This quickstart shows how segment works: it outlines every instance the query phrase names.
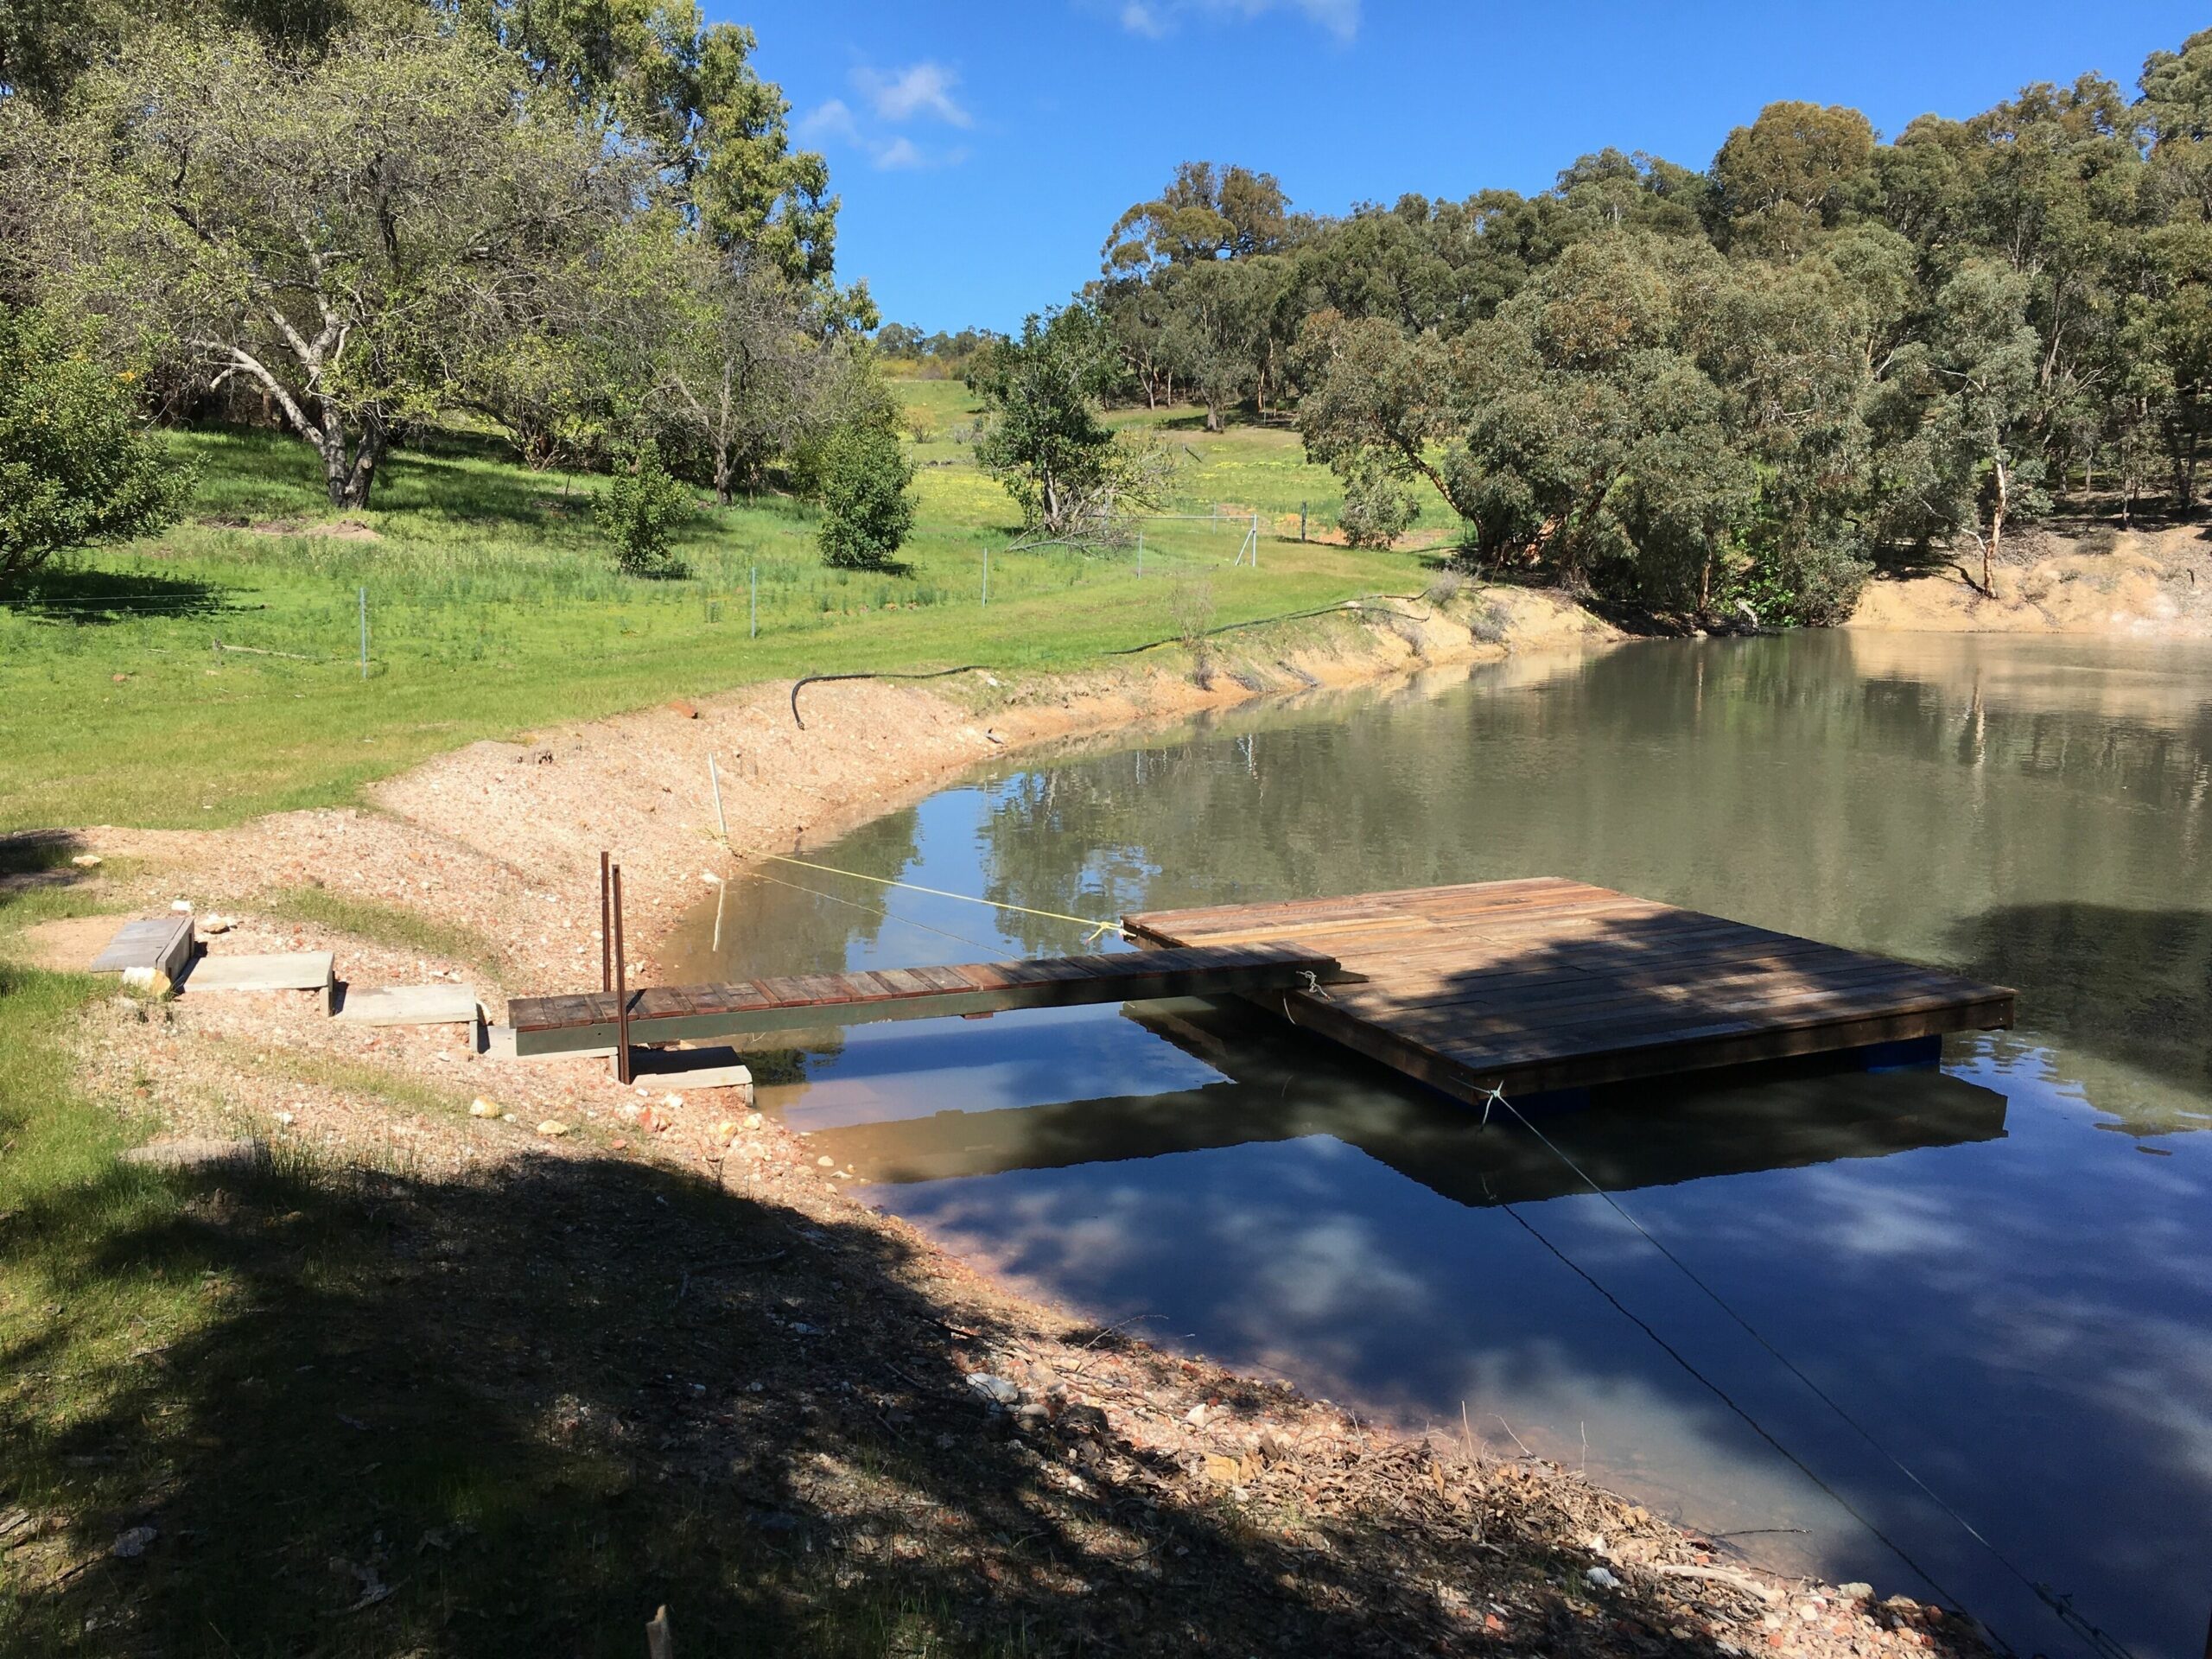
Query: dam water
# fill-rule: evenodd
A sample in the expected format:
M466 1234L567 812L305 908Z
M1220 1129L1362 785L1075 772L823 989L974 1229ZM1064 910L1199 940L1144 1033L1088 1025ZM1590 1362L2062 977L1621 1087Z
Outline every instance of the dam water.
M762 1101L868 1183L867 1194L957 1251L1077 1311L1399 1423L1549 1459L1678 1517L1761 1563L1968 1606L2023 1652L2090 1652L2090 1624L2145 1659L2203 1652L2212 1587L2212 650L2201 645L1825 633L1630 645L1586 658L1528 660L1246 711L1197 726L1014 758L804 855L828 866L1080 916L1539 874L1563 875L2018 988L2017 1030L1946 1041L1940 1071L1852 1073L1801 1069L1627 1086L1529 1128L1428 1095L1255 1010L1164 1003L836 1031L759 1059ZM688 932L687 978L887 967L1084 949L1080 925L772 865L724 894L718 953L704 912Z

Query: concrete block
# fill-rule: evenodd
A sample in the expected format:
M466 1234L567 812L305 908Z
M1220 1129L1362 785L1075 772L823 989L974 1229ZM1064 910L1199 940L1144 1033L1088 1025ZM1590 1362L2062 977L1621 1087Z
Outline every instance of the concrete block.
M147 969L164 975L173 983L182 978L184 967L192 960L194 948L194 918L188 913L169 913L124 923L89 967L89 972L120 972L133 969Z
M378 1027L474 1024L480 1010L472 988L448 984L427 984L376 988L348 985L340 992L336 1017L341 1020Z
M634 1049L631 1070L635 1081L667 1085L675 1090L742 1089L749 1100L753 1085L752 1075L734 1048L721 1046L695 1049Z
M182 1138L151 1142L124 1151L119 1159L124 1163L170 1170L206 1170L251 1169L268 1162L268 1147L257 1139Z
M299 990L315 992L324 1013L329 1012L334 977L334 955L327 950L234 957L209 956L200 958L181 988L187 995L213 992L255 992Z

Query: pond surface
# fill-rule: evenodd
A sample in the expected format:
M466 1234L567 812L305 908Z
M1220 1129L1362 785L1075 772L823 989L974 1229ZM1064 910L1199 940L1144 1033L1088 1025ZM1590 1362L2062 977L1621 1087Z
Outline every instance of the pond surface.
M1757 1561L1968 1605L2024 1653L2093 1650L2023 1580L2038 1584L2144 1659L2196 1659L2212 1611L2212 652L2201 647L1830 632L1747 641L1640 644L1585 658L1517 661L1382 693L1272 708L1126 746L1024 757L805 855L844 868L1077 916L1548 873L2017 986L2019 1029L1947 1041L1940 1072L1787 1074L1619 1088L1530 1132L1423 1093L1266 1018L1189 1002L858 1028L803 1052L762 1098L948 1247L1084 1313L1395 1421L1554 1459L1728 1541ZM822 971L1081 949L1081 927L783 866L727 893L717 954L700 917L694 974Z

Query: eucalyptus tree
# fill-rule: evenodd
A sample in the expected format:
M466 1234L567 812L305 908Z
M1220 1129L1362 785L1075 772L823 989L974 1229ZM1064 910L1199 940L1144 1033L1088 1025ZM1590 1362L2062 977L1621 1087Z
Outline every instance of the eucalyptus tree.
M1166 315L1158 355L1172 365L1205 407L1206 431L1220 432L1224 410L1259 387L1269 361L1270 324L1293 273L1287 261L1273 255L1245 259L1213 261L1176 270L1155 284Z
M1164 266L1192 265L1275 251L1285 246L1292 232L1287 201L1275 176L1237 166L1185 161L1159 197L1130 206L1111 228L1101 255L1107 272L1150 272Z
M688 203L706 235L726 252L741 250L751 263L773 268L798 284L824 281L832 274L837 200L830 194L824 157L790 144L788 99L753 66L759 43L753 29L729 23L708 24L695 0L458 0L457 15L520 60L536 87L557 92L645 149Z
M1751 124L1732 130L1713 162L1711 210L1723 239L1770 256L1790 257L1804 253L1819 231L1836 226L1864 192L1875 147L1874 129L1862 112L1846 107L1788 100L1767 105Z

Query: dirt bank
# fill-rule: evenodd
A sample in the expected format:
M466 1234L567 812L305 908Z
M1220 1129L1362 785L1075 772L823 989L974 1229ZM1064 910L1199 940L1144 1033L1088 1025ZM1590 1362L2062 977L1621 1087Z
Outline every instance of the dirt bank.
M145 1135L257 1135L283 1154L268 1178L189 1177L193 1246L253 1287L237 1313L173 1351L153 1337L112 1438L94 1435L100 1460L167 1459L131 1478L137 1507L52 1496L23 1510L8 1570L56 1630L107 1627L119 1648L158 1630L205 1538L266 1574L265 1605L322 1624L331 1652L476 1650L601 1650L592 1630L664 1600L708 1650L884 1652L1112 1651L1852 1655L1980 1650L1971 1633L1932 1609L1758 1574L1737 1554L1552 1467L1455 1437L1395 1437L1270 1382L1181 1359L1006 1293L850 1196L848 1173L731 1096L617 1087L603 1062L498 1059L450 1029L362 1031L284 995L194 998L168 1004L101 1001L79 1035L83 1083ZM1530 645L1599 641L1605 631L1546 596L1516 594L1223 644L1199 673L1187 658L1046 683L834 683L808 689L802 730L781 687L470 747L376 787L362 809L284 814L225 833L84 831L71 849L105 861L41 875L112 910L183 899L234 920L220 950L332 948L353 983L455 978L486 995L594 982L595 852L614 848L630 872L637 975L650 980L664 931L730 861L719 849L705 759L716 756L734 849L828 836L1007 747L1223 707L1263 693L1500 655L1470 628ZM385 1487L370 1471L455 1462L510 1439L520 1473L466 1527L440 1509L441 1484ZM319 1413L270 1417L255 1405L269 1376L335 1392ZM277 1471L243 1503L216 1467L227 1440ZM140 1526L183 1543L118 1567L102 1541ZM355 1466L360 1478L295 1502L281 1471ZM86 929L48 926L32 939L57 959L85 950ZM275 1624L244 1626L240 1649L286 1647ZM131 1427L175 1419L201 1431L175 1442Z
M1967 577L1971 563L1915 577L1879 579L1869 584L1848 626L1860 630L2034 632L2145 639L2212 637L2212 544L2200 528L2181 527L2157 531L2098 531L2077 535L2044 533L2022 538L2019 552L1994 572L1995 594L1986 594Z

